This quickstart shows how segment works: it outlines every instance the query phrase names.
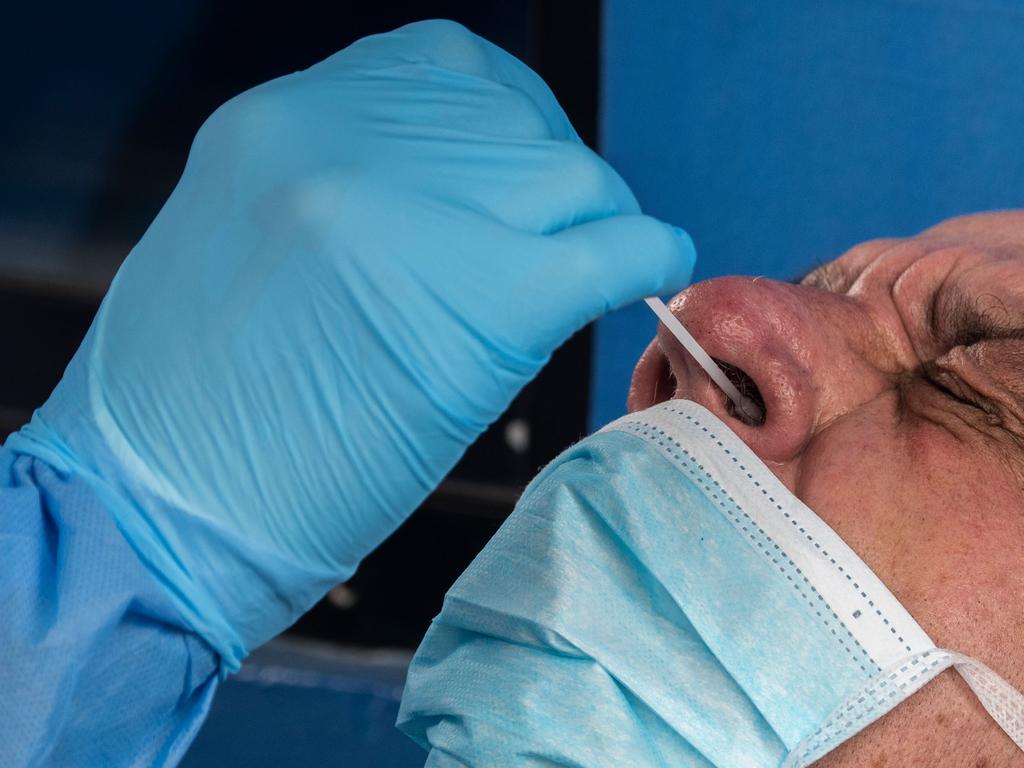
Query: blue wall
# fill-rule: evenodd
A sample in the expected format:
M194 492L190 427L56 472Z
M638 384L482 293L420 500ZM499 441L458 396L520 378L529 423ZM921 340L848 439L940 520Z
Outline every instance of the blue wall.
M683 226L693 235L700 255L695 280L723 274L758 274L788 279L868 238L911 234L955 214L1024 204L1024 2L957 0L850 1L792 0L755 1L609 0L605 3L601 119L602 152L631 185L645 211ZM597 327L591 417L594 428L621 414L632 364L654 332L654 320L641 304L601 320Z

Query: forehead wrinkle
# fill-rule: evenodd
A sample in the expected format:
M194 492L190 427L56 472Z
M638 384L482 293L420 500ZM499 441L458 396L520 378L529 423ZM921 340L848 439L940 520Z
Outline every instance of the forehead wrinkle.
M871 270L873 266L889 258L893 252L898 252L907 245L913 245L913 241L902 238L891 238L863 242L854 246L841 255L826 262L819 262L817 267L803 276L792 281L795 284L808 286L835 293L849 293L855 286L860 277Z
M901 267L892 279L886 291L889 301L901 324L906 338L918 362L922 363L932 357L929 341L933 340L938 299L955 269L955 263L947 265L936 285L934 276L929 277L928 273L935 269L934 252L923 252ZM915 296L913 301L906 297L908 293ZM925 294L921 298L922 288Z
M985 274L985 279L998 289L1001 296L1020 304L1024 308L1024 257L1001 253L994 255L999 258L991 258L986 262L981 263L966 271L965 277L972 280L978 280L977 273Z

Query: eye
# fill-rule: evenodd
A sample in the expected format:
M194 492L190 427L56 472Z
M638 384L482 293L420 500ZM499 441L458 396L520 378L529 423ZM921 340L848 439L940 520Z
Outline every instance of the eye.
M934 361L929 361L922 364L920 374L925 381L952 401L960 404L987 411L980 397L954 373Z

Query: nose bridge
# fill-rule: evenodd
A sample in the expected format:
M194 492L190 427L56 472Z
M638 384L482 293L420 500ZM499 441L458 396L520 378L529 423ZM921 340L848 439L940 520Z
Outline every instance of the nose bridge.
M741 347L759 350L770 339L786 335L790 330L807 323L807 308L788 291L792 286L767 279L730 276L712 279L695 285L677 296L670 305L671 310L685 313L688 328L704 337L725 342L740 352Z
M728 356L727 361L741 367L759 360L777 360L804 374L814 373L826 348L835 348L842 340L836 337L829 321L828 298L816 295L817 291L762 278L724 277L699 283L678 296L670 307L685 318L685 324L701 340Z

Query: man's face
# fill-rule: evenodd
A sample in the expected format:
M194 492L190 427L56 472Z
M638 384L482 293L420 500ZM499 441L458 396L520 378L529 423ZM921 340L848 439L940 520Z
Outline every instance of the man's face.
M713 357L739 369L758 389L767 409L763 425L747 425L735 417L726 399L663 328L636 367L628 406L634 411L674 396L698 401L725 421L796 495L830 524L891 589L938 645L977 657L1024 690L1024 458L1024 212L979 215L950 220L911 239L868 241L807 276L799 285L733 276L697 284L675 297L670 308ZM821 761L820 765L1024 765L1024 756L987 716L961 679L948 672L893 713Z

